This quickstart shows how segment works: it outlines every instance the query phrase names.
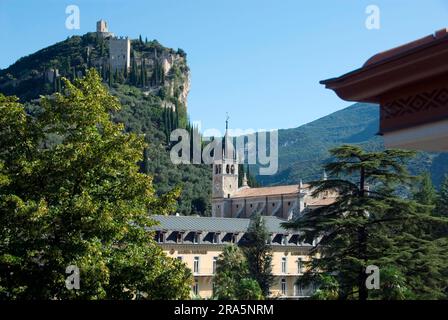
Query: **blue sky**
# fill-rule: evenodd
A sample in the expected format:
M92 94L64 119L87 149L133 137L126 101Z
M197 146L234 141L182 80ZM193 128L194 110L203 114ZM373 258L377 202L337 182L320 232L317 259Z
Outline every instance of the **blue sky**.
M108 21L110 30L118 35L141 36L159 40L165 46L185 49L192 75L192 86L189 98L189 113L192 121L202 121L202 129L224 127L225 115L229 111L231 127L243 129L268 129L296 127L350 105L319 84L320 80L340 75L359 67L373 54L427 35L448 25L448 0L312 0L144 0L140 1L102 0L44 0L36 1L14 0L0 0L0 68L5 68L21 57L75 34L82 34L95 29L95 22L101 18ZM79 5L81 23L79 31L65 29L65 7L71 4ZM369 30L365 27L366 7L372 4L380 8L381 30Z

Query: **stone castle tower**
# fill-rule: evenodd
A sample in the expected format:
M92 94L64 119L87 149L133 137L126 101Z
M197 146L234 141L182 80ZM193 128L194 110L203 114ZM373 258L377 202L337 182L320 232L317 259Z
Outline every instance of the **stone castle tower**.
M109 59L112 71L119 70L124 70L124 68L127 72L130 68L130 52L131 46L129 37L110 37L109 40Z
M108 31L108 29L107 22L103 20L101 20L97 22L97 32L103 33L107 33Z
M130 68L130 55L131 45L129 37L115 37L114 33L109 32L107 22L103 20L98 20L96 27L96 32L98 36L108 39L109 45L109 62L111 67L111 71L114 72L117 70L122 70L126 69L128 71Z

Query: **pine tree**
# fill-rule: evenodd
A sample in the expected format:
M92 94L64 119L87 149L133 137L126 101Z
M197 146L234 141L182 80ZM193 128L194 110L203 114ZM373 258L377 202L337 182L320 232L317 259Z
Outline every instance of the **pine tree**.
M447 257L447 239L425 232L435 226L448 223L448 219L437 218L428 214L428 207L410 199L399 196L398 190L404 186L410 187L413 180L405 168L405 162L414 154L408 151L390 150L379 152L366 152L356 146L341 146L330 151L335 161L326 165L325 169L333 178L328 180L311 182L314 197L323 192L338 191L339 196L333 204L306 212L294 222L284 225L304 232L300 240L310 244L316 239L320 238L319 244L312 250L312 254L320 253L320 257L311 262L303 283L316 282L319 286L319 279L323 276L329 277L338 284L338 299L357 298L364 301L370 296L386 298L387 292L381 292L369 293L365 284L367 276L366 267L370 265L378 266L382 272L389 270L397 270L397 281L403 277L408 298L441 298L448 283L445 272L448 265ZM402 285L402 280L392 285L397 288ZM367 185L373 187L367 191Z
M421 204L432 206L436 204L437 198L437 194L435 189L432 183L431 176L429 173L424 173L420 178L420 184L418 190L416 191L413 198Z
M243 251L246 257L250 276L257 281L262 291L263 296L266 297L269 295L269 290L273 283L274 279L272 275L272 262L273 256L272 251L269 245L270 236L266 228L264 219L261 215L256 215L251 218L250 226L245 236L245 240L242 245Z
M238 247L234 245L228 245L218 257L216 267L216 273L214 279L214 283L213 298L220 300L257 300L262 298L262 293L258 284L254 279L250 278L247 261L244 255Z
M443 216L448 217L448 174L446 174L440 188L437 204L435 214Z

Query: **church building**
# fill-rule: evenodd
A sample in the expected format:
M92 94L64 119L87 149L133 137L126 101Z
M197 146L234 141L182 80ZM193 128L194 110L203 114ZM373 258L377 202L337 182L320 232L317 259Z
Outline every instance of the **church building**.
M249 218L254 215L272 216L285 220L290 220L300 215L306 210L311 210L318 207L329 205L335 202L337 195L336 193L328 192L324 194L320 194L315 197L312 196L313 190L311 186L300 181L299 184L256 188L251 188L248 184L247 176L244 174L242 186L238 186L238 158L233 146L232 139L228 135L228 126L226 122L226 133L224 139L224 146L221 159L216 159L213 164L212 214L212 217L237 218ZM323 179L327 178L324 171Z

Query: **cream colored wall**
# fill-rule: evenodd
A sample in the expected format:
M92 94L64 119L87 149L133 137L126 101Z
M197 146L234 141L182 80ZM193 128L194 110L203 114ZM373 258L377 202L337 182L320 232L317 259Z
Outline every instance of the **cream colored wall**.
M273 266L272 271L273 275L280 275L278 276L287 275L299 275L298 268L298 264L297 262L299 258L304 262L309 260L309 257L302 252L298 251L287 250L288 247L283 247L286 249L281 251L277 250L273 251ZM286 273L282 273L282 259L284 256L286 259ZM304 263L302 263L302 267L303 273L305 269Z
M162 247L164 251L169 257L174 258L182 257L182 261L191 269L195 279L199 285L199 297L207 299L211 297L213 292L213 258L218 256L226 245L191 245L169 244L163 244ZM281 279L286 279L287 287L287 296L294 296L294 284L299 277L297 263L298 257L305 261L311 259L306 255L306 251L300 248L285 246L283 247L273 247L273 265L272 272L275 277L274 283L271 289L272 296L281 297ZM195 257L199 257L199 273L193 273ZM282 262L282 257L287 257L286 273L283 273L281 268ZM303 271L305 271L305 267L303 264Z
M194 277L198 282L199 286L199 296L202 298L210 298L212 294L213 262L213 258L219 256L225 246L221 245L183 245L169 244L167 245L162 245L163 250L169 257L174 258L182 257L182 261L191 269ZM199 256L199 273L194 273L194 258Z

